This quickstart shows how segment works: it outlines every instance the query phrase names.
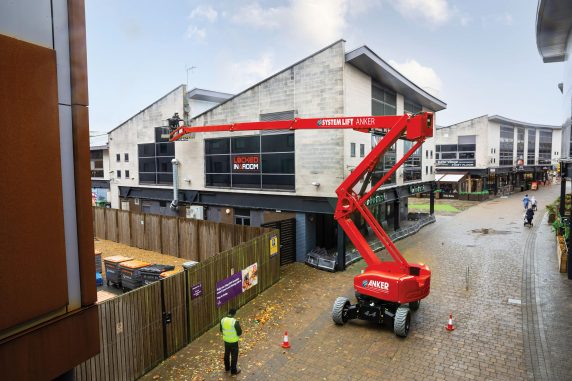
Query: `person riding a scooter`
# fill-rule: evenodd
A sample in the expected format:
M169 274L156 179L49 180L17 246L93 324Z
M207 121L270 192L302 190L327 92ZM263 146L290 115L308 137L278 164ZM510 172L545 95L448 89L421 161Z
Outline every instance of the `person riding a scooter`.
M533 207L529 207L526 211L525 216L526 223L532 226L532 221L534 216L534 212L532 208Z

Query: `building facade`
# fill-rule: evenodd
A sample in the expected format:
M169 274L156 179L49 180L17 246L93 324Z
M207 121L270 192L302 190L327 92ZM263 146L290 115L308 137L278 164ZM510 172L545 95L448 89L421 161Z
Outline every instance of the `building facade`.
M208 220L259 226L287 220L295 226L292 239L294 258L303 261L306 252L317 246L333 249L337 247L337 226L333 219L337 187L368 153L380 137L348 130L315 131L311 130L219 133L201 133L182 141L171 143L161 140L165 133L155 132L155 140L147 143L141 137L154 133L148 127L138 125L136 135L130 131L131 120L110 133L110 156L112 163L116 154L138 147L137 158L130 169L130 176L111 183L112 197L129 209L137 204L160 202L161 212L185 215L201 215ZM197 126L253 121L265 121L320 117L386 115L443 110L446 104L427 93L396 71L366 46L346 53L344 40L340 40L211 108L191 118L191 124ZM434 177L434 139L430 138L377 194L370 206L377 218L390 226L398 227L401 220L407 218L407 197L412 194L430 191ZM400 141L385 155L376 172L377 179L410 147L409 142ZM161 109L163 117L182 110L181 96L174 92L167 97L174 102L160 100L151 109ZM176 162L176 178L165 176L174 168L158 157L153 160L151 144L165 146L168 162ZM152 162L160 169L154 179L165 173L164 183L145 184L154 178L146 176L147 169L153 169ZM169 210L173 181L178 190L177 195L180 207L178 211Z
M553 169L561 155L561 126L542 125L522 122L496 115L492 116L485 115L467 121L436 129L436 165L438 174L451 174L464 175L455 177L459 184L444 184L443 191L445 197L456 197L456 193L465 192L469 193L487 191L494 194L500 192L507 193L529 189L533 181L544 181L548 171Z
M109 148L107 143L106 145L90 146L90 162L91 176L92 204L96 205L105 206L111 201L109 178L110 180L110 171L109 166L110 162L109 155Z

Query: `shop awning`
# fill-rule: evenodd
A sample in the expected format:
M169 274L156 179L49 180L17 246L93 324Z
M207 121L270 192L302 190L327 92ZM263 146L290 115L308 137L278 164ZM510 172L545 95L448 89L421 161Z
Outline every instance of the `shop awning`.
M466 176L466 174L443 174L441 178L438 179L436 178L437 183L438 182L451 182L455 183L460 181L460 180Z

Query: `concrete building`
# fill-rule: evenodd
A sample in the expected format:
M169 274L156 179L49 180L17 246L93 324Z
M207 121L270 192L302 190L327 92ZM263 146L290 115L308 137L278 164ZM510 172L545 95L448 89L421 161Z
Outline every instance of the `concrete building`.
M456 196L453 191L460 192L472 192L489 191L496 194L500 191L506 193L528 189L532 181L545 179L547 171L553 169L561 155L561 126L543 125L522 122L496 115L492 116L485 115L449 126L437 128L435 138L438 143L436 147L436 161L437 173L463 175L449 178L456 179L460 184L443 184L444 195L448 197Z
M104 205L111 201L109 178L110 180L110 170L109 166L110 162L109 157L109 150L108 143L104 145L90 146L90 160L91 178L92 198L93 204Z
M6 127L0 155L3 179L2 186L0 229L0 376L3 380L36 380L73 379L75 366L99 353L99 324L96 289L92 215L91 207L86 39L84 0L23 0L1 3L0 12L0 125ZM8 128L24 124L41 127L38 133L22 133L22 128Z
M337 226L332 218L336 200L335 189L371 149L378 137L349 130L246 132L197 134L186 141L167 143L165 132L158 129L171 114L184 111L182 88L178 88L110 133L111 170L121 170L121 175L111 180L112 206L117 207L174 213L168 207L172 198L172 160L176 158L178 175L175 179L180 207L178 213L191 216L201 216L209 220L258 226L282 222L288 226L288 241L283 233L283 245L290 245L290 260L304 260L305 253L317 246L329 248L337 248ZM340 40L203 112L191 118L192 125L206 125L316 117L387 115L443 110L446 104L423 90L399 73L366 46L346 52L344 40ZM430 192L434 176L434 139L428 139L423 146L372 200L370 207L379 220L392 227L399 227L400 221L407 218L407 197L415 193ZM399 141L379 166L377 178L402 156L410 142ZM236 169L233 164L238 160L254 160L261 164L248 169ZM122 159L125 152L133 159L127 163Z

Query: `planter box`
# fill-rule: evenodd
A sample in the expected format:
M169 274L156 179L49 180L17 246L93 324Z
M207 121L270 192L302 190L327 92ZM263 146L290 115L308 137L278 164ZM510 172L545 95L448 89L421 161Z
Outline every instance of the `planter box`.
M480 201L479 199L480 195L476 194L469 194L468 197L469 195L468 199L471 201Z
M467 200L469 199L469 195L467 194L459 194L459 197L457 197L461 200Z
M558 235L557 237L556 235L557 247L557 252L559 269L560 273L564 273L567 272L567 263L568 255L566 246L565 241L563 236Z
M551 224L556 220L556 214L554 213L549 213L548 216L548 223Z

